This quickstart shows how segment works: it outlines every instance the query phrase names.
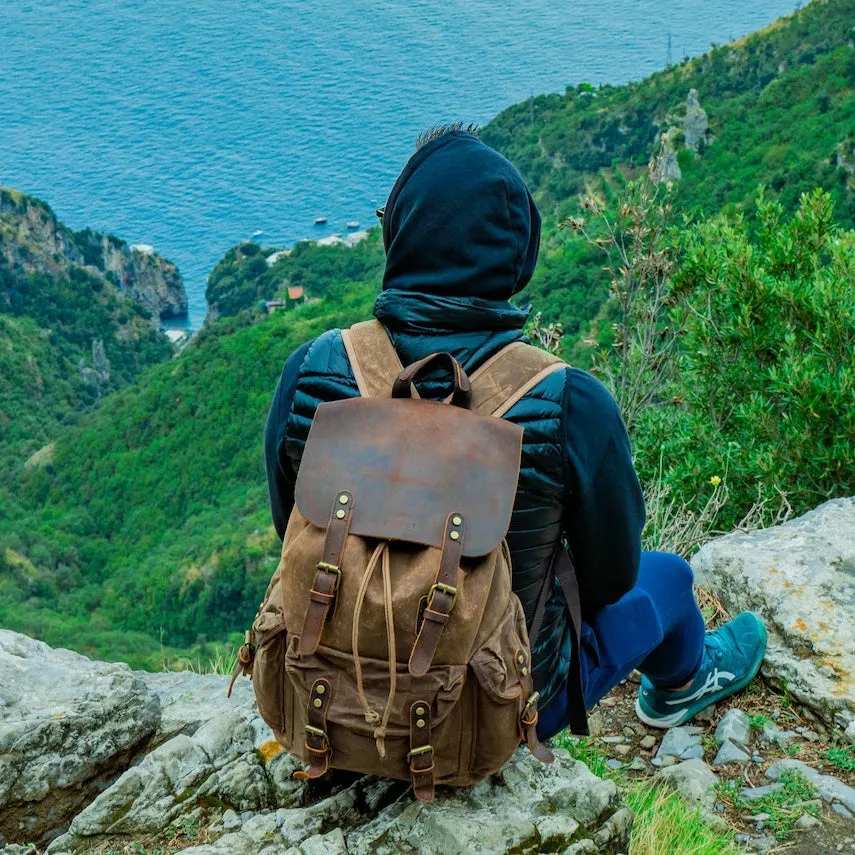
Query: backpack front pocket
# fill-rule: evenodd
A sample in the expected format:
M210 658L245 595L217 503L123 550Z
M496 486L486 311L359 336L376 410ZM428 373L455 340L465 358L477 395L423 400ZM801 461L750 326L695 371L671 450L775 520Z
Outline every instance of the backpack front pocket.
M472 745L469 774L473 782L499 770L521 742L521 714L531 691L530 656L524 617L519 599L512 595L504 616L496 628L471 658L470 666L475 678L472 724Z
M288 686L285 671L285 661L288 639L288 635L283 618L269 611L260 615L253 625L256 641L256 646L252 677L258 710L262 718L273 730L277 740L286 745L285 739L287 719L286 715Z

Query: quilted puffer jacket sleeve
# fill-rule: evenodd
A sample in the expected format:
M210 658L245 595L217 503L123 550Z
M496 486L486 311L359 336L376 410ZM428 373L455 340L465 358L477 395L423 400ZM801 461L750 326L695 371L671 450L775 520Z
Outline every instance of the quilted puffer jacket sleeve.
M307 342L295 350L287 360L275 392L265 429L265 456L271 511L275 528L280 538L284 538L284 534L294 501L294 490L296 475L285 453L285 434L294 399L301 367L312 342Z
M634 586L637 577L645 515L643 494L633 465L629 440L617 403L603 385L590 374L576 369L566 371L563 424L565 436L566 484L567 490L564 508L564 529L577 571L584 611L590 613L618 600Z

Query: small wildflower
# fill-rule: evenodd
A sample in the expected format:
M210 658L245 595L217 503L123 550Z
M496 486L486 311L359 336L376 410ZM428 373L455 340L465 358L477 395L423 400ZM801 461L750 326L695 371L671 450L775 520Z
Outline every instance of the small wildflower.
M714 487L718 487L721 484L722 480L718 475L713 475L710 479L709 483Z

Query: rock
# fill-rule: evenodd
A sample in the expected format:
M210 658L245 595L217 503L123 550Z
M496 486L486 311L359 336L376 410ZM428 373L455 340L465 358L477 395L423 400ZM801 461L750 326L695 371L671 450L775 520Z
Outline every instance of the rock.
M222 714L226 709L254 709L254 695L251 681L242 679L235 683L231 698L227 699L226 694L230 678L217 675L201 675L189 671L156 673L144 672L134 672L136 676L158 696L161 708L161 719L156 735L156 743L161 742L178 733L194 734L202 724Z
M640 742L640 747L646 750L651 750L656 746L657 742L657 738L651 735L646 735Z
M637 756L632 761L627 768L631 771L642 772L646 772L648 769L648 765L644 758Z
M625 738L619 735L601 736L601 741L606 744L613 745L621 744L625 742Z
M743 789L740 794L742 798L749 801L759 799L774 792L783 788L783 784L777 783L773 784L750 788Z
M677 129L669 129L660 134L660 146L658 155L655 161L651 179L659 183L668 183L682 180L682 174L675 145L675 138L677 134Z
M851 744L855 744L855 718L846 728L844 732L844 736L847 741Z
M716 717L716 705L714 704L705 708L695 715L693 720L697 722L711 723L715 721Z
M795 822L795 827L801 830L807 830L819 827L823 824L819 819L809 814L804 814Z
M701 738L702 729L695 726L681 726L667 730L658 750L656 757L662 760L669 756L679 760L699 759L703 758L703 750Z
M831 804L832 809L839 815L845 819L850 820L855 820L855 814L843 805L838 803Z
M805 739L810 742L818 742L821 738L820 734L815 731L811 730L805 730L803 734L802 734Z
M626 851L630 822L626 809L620 810L617 789L613 782L597 779L581 762L560 758L551 766L542 766L520 750L498 775L469 789L439 793L436 802L428 805L412 801L387 807L368 823L345 833L347 851L353 855L395 855L402 852L439 853L499 853L540 851L540 831L546 819L560 820L546 825L551 851L598 852L605 846L607 851ZM586 841L589 845L568 849L572 842L577 847Z
M10 840L38 840L56 836L85 802L98 794L129 761L133 754L158 726L161 711L156 695L124 665L96 662L66 650L54 650L45 644L13 632L0 630L0 833Z
M829 803L839 803L843 805L850 811L855 811L855 789L845 784L834 776L822 774L802 761L791 759L781 759L772 764L765 774L769 780L777 781L785 772L794 771L801 773L816 789L823 800Z
M240 827L242 823L239 817L235 811L231 809L227 809L223 814L221 822L223 827L226 831L232 831Z
M830 500L804 516L774 527L749 533L737 532L715 539L704 546L691 561L699 583L713 590L732 615L748 608L761 613L769 631L769 643L763 673L785 683L795 699L812 708L825 723L845 730L855 718L855 635L850 631L855 621L855 498Z
M697 152L701 144L710 145L715 137L709 132L709 123L707 115L700 105L696 89L690 89L687 99L684 126L684 141L687 148Z
M631 746L623 744L613 746L613 750L619 754L624 756L628 755L631 751Z
M796 732L791 730L783 731L775 724L771 722L765 722L760 731L760 738L761 742L770 743L776 743L780 745L784 745L796 737Z
M742 747L747 747L750 742L751 725L749 717L739 709L730 709L724 716L717 727L715 733L715 742L721 746L729 742L733 742Z
M300 799L306 785L289 779L297 763L289 755L277 753L266 763L263 753L255 750L263 731L253 710L230 709L203 724L194 735L180 734L162 744L129 770L74 818L69 830L75 838L82 839L110 834L153 835L185 811L184 804L195 804L200 800L231 808L223 817L224 828L236 828L240 821L236 813L294 806ZM255 840L259 820L255 817L242 817L245 821L241 833ZM269 821L275 831L275 816Z
M662 770L653 778L668 784L678 791L689 804L699 806L707 817L713 817L717 822L722 819L714 813L715 798L715 787L718 781L717 775L700 759L691 759Z
M716 766L748 762L751 758L748 754L732 741L727 741L721 745L712 764Z

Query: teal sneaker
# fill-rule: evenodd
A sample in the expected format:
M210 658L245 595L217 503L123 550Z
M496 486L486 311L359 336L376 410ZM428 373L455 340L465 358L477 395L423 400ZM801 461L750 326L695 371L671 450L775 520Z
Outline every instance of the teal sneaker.
M744 688L759 671L766 651L767 633L761 618L753 612L744 612L714 631L707 633L702 664L690 686L682 691L670 691L656 688L647 677L642 677L636 701L636 713L639 719L650 727L669 728L686 723L702 710Z

